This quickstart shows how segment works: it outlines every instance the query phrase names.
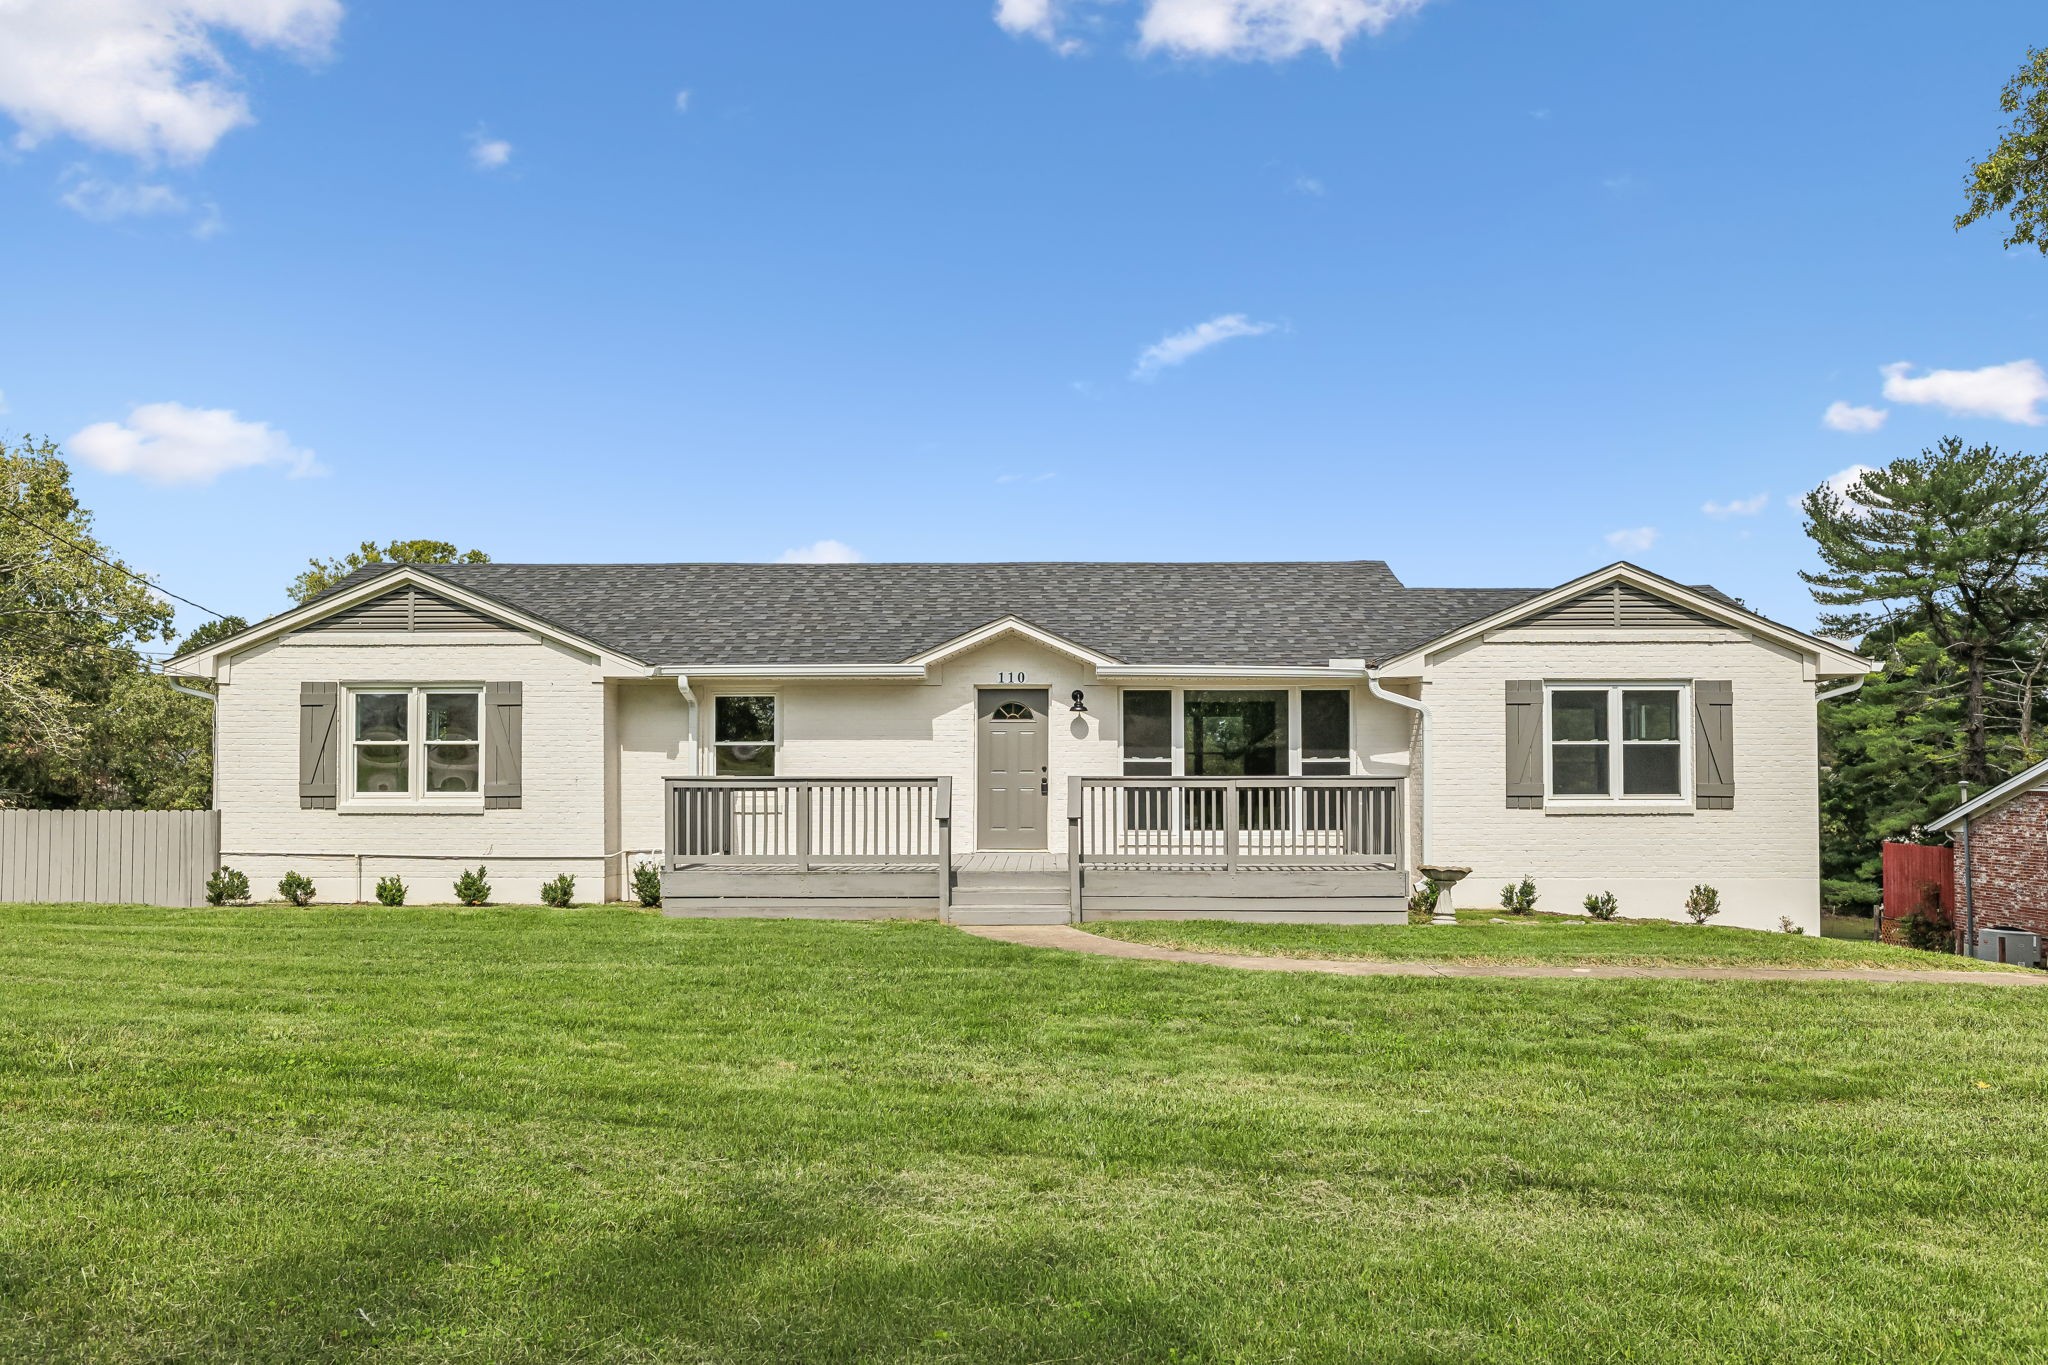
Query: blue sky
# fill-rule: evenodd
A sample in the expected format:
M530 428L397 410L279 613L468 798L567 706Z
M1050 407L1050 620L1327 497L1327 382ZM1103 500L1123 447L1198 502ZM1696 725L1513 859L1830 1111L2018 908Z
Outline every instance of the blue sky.
M886 4L401 4L383 0L19 0L0 11L5 330L0 428L64 439L107 541L180 594L251 618L275 610L304 558L395 535L450 538L508 560L774 559L828 542L870 559L1384 558L1413 585L1548 585L1623 556L1685 581L1711 581L1796 625L1813 618L1795 571L1810 562L1790 498L1842 470L1915 452L1947 433L2039 451L2048 419L2048 260L2001 250L1996 225L1953 232L1965 166L1996 134L1996 91L2045 31L2037 4L1519 3L1497 0L969 0ZM90 66L111 35L129 60Z

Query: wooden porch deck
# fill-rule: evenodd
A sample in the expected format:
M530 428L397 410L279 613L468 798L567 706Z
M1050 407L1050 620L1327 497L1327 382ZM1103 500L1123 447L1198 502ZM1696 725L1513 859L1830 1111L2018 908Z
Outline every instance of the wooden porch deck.
M1345 778L1231 779L1072 779L1067 820L1069 854L1035 850L952 851L951 783L944 779L670 779L663 909L677 915L780 915L835 918L908 917L990 923L1141 917L1206 917L1377 923L1405 919L1406 873L1400 858L1399 785L1381 780Z

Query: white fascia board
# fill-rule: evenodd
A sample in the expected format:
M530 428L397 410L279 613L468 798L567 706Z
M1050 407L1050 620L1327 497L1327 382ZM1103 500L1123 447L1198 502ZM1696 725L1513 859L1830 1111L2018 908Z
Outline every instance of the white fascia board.
M415 585L522 630L590 656L609 675L644 677L654 675L649 666L530 616L494 599L479 595L404 566L368 579L356 587L278 615L209 649L173 659L181 676L215 677L226 658L301 629L308 625L404 585Z
M929 670L921 664L882 665L864 664L835 664L829 665L702 665L664 666L653 670L654 676L665 677L681 676L694 680L825 679L858 680L900 680L921 681L929 676Z
M1825 678L1862 676L1875 670L1875 665L1846 647L1790 628L1696 592L1687 587L1626 562L1616 562L1448 633L1387 661L1377 670L1382 678L1419 678L1425 675L1430 656L1571 600L1588 590L1619 581L1674 602L1738 631L1768 639L1807 654L1814 660L1817 676ZM1560 643L1574 638L1567 632L1557 632Z
M1109 665L1096 667L1098 677L1105 680L1235 679L1280 680L1312 680L1317 679L1341 681L1364 680L1368 675L1366 668L1339 668L1324 666L1242 666Z

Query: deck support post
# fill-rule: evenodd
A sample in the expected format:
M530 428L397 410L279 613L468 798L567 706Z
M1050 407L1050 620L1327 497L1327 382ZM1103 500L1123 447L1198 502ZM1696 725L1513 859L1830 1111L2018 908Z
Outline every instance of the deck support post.
M1067 820L1067 846L1066 850L1070 923L1078 925L1083 922L1083 803L1084 785L1081 776L1069 776L1066 812Z
M953 870L952 847L952 778L940 777L937 781L934 803L939 880L938 905L940 923L951 922Z

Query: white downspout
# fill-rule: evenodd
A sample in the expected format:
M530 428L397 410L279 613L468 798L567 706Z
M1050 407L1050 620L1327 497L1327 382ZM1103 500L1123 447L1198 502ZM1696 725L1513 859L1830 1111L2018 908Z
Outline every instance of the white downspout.
M1431 709L1422 702L1386 691L1381 685L1375 669L1367 668L1366 675L1368 690L1374 697L1418 714L1420 718L1420 745L1416 759L1421 765L1421 813L1417 867L1430 863L1427 841L1432 829L1432 810L1433 764L1429 754L1432 717Z
M686 743L688 750L689 776L700 776L701 756L697 733L699 712L698 700L690 685L688 676L678 674L676 678L678 690L686 703Z

